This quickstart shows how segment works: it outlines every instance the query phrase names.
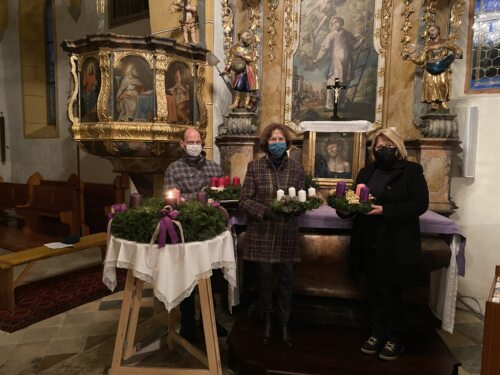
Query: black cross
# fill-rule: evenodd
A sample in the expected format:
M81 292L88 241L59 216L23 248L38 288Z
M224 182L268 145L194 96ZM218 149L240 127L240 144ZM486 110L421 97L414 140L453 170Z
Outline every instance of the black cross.
M333 98L334 102L333 109L333 115L331 118L332 121L336 121L341 119L338 115L338 104L340 97L340 90L344 90L348 88L340 82L339 78L335 78L335 84L333 85L327 85L327 89L333 89L334 91Z

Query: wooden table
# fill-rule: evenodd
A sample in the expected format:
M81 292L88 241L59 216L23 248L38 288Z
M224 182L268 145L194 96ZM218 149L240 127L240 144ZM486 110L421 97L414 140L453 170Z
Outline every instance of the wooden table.
M236 288L236 266L233 243L231 234L229 231L211 240L183 245L168 245L163 249L158 249L157 245L138 244L112 237L108 244L103 280L112 290L116 284L116 267L128 268L127 276L111 369L108 373L112 375L141 374L197 375L207 374L222 375L222 369L216 327L210 279L212 269L221 268L231 288ZM170 312L169 317L167 342L170 350L174 350L174 343L179 344L205 365L207 369L169 368L126 366L122 362L139 353L140 344L135 344L135 339L144 281L152 284L155 296L163 302L169 312L179 304L183 296L189 295L193 286L197 284L199 292L202 318L207 354L202 352L174 331L174 320ZM175 283L168 283L169 278L175 279ZM172 284L176 284L177 288L172 290Z

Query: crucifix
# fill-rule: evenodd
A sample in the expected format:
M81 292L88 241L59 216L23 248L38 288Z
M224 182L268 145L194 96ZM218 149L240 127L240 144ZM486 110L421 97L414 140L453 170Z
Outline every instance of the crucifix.
M348 88L340 82L339 78L335 78L334 80L335 84L333 85L327 85L327 89L332 89L334 90L333 97L333 115L331 118L332 121L336 121L341 119L338 115L338 105L339 103L341 90L344 90Z

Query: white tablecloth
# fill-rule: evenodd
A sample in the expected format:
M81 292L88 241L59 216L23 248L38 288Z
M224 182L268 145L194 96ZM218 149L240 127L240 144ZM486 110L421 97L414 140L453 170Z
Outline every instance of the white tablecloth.
M166 245L163 249L159 249L157 245L138 243L117 238L111 236L108 244L103 273L103 282L112 292L116 286L116 268L132 269L135 277L151 284L154 289L154 295L165 304L168 311L174 308L185 298L191 294L199 279L211 277L213 269L221 268L229 286L229 309L238 303L235 253L232 236L229 230L211 240L200 242L192 242L184 244Z

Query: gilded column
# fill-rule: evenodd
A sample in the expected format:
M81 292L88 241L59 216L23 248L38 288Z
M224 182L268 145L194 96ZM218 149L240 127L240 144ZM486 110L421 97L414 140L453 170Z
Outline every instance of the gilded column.
M213 159L213 84L213 75L205 71L205 80L203 98L204 96L204 105L206 110L207 122L205 142L205 149L208 159ZM214 49L214 0L205 0L205 26L206 48L212 52Z

